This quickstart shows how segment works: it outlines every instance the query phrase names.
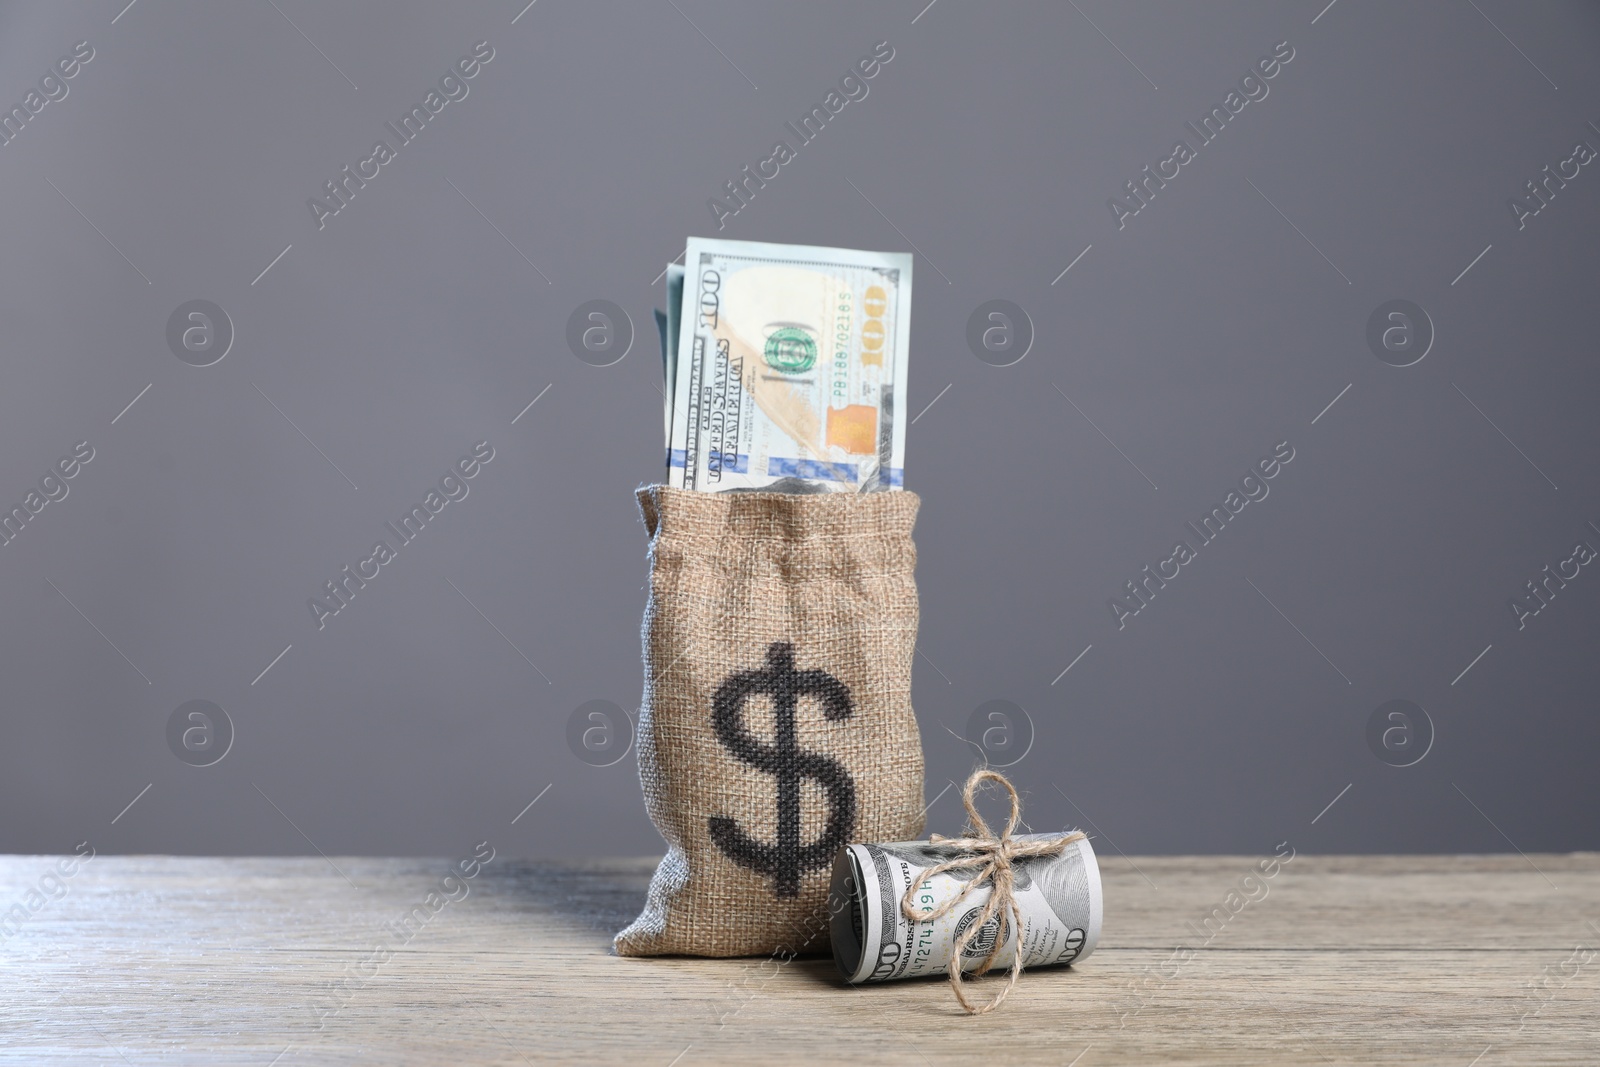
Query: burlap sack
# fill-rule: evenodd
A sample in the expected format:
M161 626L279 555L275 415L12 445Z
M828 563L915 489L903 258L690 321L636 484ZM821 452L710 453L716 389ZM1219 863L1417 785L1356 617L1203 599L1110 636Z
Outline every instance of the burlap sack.
M619 955L746 956L826 947L828 874L835 851L850 841L916 840L923 829L923 760L910 687L918 613L912 530L920 500L908 490L852 494L708 493L654 485L636 494L650 539L651 589L643 623L644 695L637 736L641 778L649 816L669 844L640 916L614 939Z

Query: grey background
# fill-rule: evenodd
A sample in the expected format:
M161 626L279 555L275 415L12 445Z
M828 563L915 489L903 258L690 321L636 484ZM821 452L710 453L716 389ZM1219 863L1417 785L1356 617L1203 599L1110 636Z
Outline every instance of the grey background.
M645 543L631 491L661 475L655 278L689 234L717 233L706 203L882 39L896 52L869 87L720 233L726 237L917 251L907 469L925 504L917 532L923 612L915 688L933 798L976 758L960 735L979 704L1006 699L1027 710L1034 744L1011 769L1037 829L1082 823L1125 852L1258 851L1281 839L1322 852L1562 850L1600 848L1596 655L1600 578L1588 568L1520 632L1507 601L1599 522L1594 318L1600 172L1592 163L1519 232L1506 201L1581 138L1600 147L1600 10L1580 3L964 3L508 2L323 4L114 2L0 8L0 98L15 103L77 40L96 56L0 155L0 297L6 346L0 405L0 498L9 507L81 439L96 458L0 555L4 714L0 729L0 850L65 851L86 837L104 852L455 854L484 836L506 854L645 853L660 847L641 804L634 757L594 768L568 750L568 716L590 699L637 707ZM496 458L400 558L319 632L305 603L481 439ZM1297 455L1216 542L1120 632L1106 602L1281 440ZM496 57L421 135L319 232L306 204L481 39ZM1296 58L1120 232L1106 203L1282 39ZM193 298L222 305L238 332L227 358L205 369L179 362L164 340L170 312ZM1367 350L1366 317L1392 297L1418 302L1438 330L1426 359L1399 370ZM567 316L591 298L625 307L638 340L615 366L586 366L565 345ZM1022 305L1038 336L1024 361L997 369L967 349L967 316L993 297ZM1425 760L1395 769L1367 748L1367 717L1394 697L1422 704L1438 734ZM225 707L237 736L221 763L189 767L167 748L168 715L194 698ZM953 832L960 810L950 790L932 804L930 827Z

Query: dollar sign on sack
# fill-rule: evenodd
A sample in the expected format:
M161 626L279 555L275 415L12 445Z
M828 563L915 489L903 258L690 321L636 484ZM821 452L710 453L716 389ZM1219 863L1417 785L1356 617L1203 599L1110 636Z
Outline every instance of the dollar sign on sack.
M765 668L733 673L714 694L712 722L719 741L738 759L776 778L776 844L767 844L746 833L731 817L715 816L708 820L709 837L735 863L771 876L776 897L797 897L802 872L826 867L838 849L847 843L855 822L856 787L844 766L823 754L799 748L796 737L796 710L801 696L812 696L821 703L825 719L836 722L854 714L849 690L841 681L821 669L796 670L791 642L777 642L768 646ZM801 782L809 777L825 791L830 809L824 830L818 840L801 844ZM759 694L771 697L775 722L774 743L767 744L753 736L745 726L742 710L750 697Z

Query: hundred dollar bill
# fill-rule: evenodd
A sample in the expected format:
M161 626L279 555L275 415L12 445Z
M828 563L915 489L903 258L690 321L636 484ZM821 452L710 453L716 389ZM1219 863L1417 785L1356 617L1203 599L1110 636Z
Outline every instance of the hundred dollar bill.
M665 447L670 448L672 431L671 412L671 391L670 386L671 374L668 362L668 317L664 311L657 308L654 312L654 318L658 331L663 354L664 376L670 385L663 390L664 412Z
M831 938L836 964L850 984L946 973L957 938L978 918L993 889L987 884L973 890L962 903L934 922L909 922L901 911L901 900L909 885L921 883L915 901L929 913L955 894L974 871L951 871L925 880L925 872L956 855L948 847L924 842L882 844L852 844L840 850L834 864L830 894ZM1097 862L1087 839L1069 843L1060 855L1022 858L1014 862L1015 896L1025 918L1021 938L1024 967L1070 964L1089 956L1099 939L1102 921L1102 894ZM999 921L992 918L963 951L962 970L974 971L986 957L998 933ZM991 972L1000 973L1012 967L1018 939L1014 923L1007 923L1007 935ZM1016 841L1052 838L1057 835L1013 835Z
M666 374L675 380L668 465L669 485L706 491L773 489L858 492L903 487L904 403L909 341L912 258L909 254L690 238L686 251L676 350L668 353Z
M677 359L683 289L684 268L674 263L668 263L666 275L667 298L666 319L666 331L663 345L664 365L664 399L666 407L666 445L670 449L672 441L672 408L676 387Z

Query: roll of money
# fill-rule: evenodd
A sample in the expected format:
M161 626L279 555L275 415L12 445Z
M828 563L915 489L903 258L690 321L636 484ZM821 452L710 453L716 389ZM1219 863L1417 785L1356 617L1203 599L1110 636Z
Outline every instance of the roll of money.
M835 960L845 980L852 984L946 974L957 938L979 917L993 889L987 884L974 888L960 905L933 922L910 922L901 911L901 901L909 886L921 882L916 907L929 913L960 892L973 871L956 870L925 878L927 871L961 854L948 846L923 842L845 845L835 857L830 894L831 938ZM1059 855L1018 858L1013 864L1015 898L1025 918L1021 938L1024 968L1071 964L1088 956L1097 944L1102 924L1102 894L1097 862L1088 840L1080 839L1069 843ZM988 955L1001 926L993 917L963 950L962 971L976 971ZM992 968L995 973L1012 968L1019 938L1014 923L1007 923L1006 936ZM1014 835L1014 841L1049 840L1058 834Z

